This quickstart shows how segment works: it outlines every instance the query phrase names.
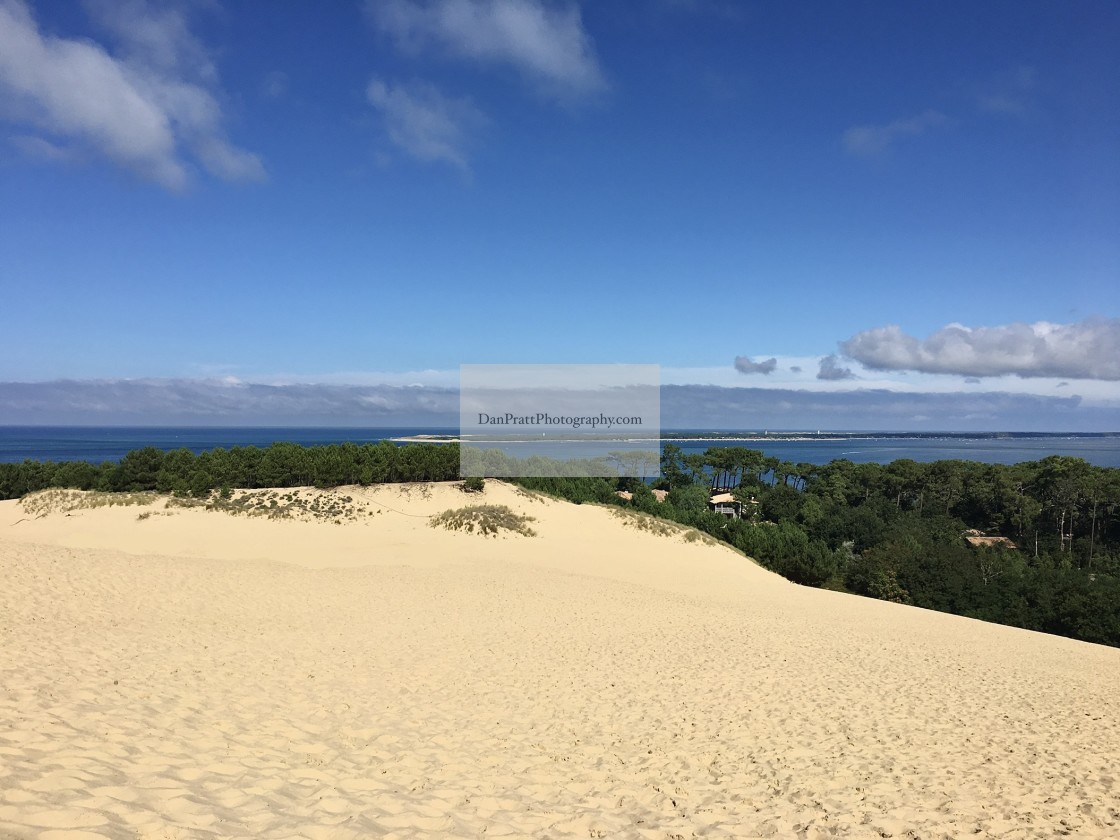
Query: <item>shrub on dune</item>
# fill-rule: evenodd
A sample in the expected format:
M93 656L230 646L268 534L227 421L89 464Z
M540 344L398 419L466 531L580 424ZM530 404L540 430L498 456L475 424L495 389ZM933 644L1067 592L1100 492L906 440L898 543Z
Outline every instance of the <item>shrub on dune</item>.
M431 527L442 527L447 529L479 534L485 536L496 536L504 530L525 536L535 536L535 532L528 525L535 517L518 514L505 505L473 505L445 511L432 517L429 523Z

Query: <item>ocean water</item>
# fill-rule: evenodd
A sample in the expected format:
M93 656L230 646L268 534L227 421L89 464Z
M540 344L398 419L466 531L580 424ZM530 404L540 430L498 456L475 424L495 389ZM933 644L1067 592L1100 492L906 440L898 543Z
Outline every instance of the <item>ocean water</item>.
M710 447L740 446L763 451L767 455L795 463L824 464L842 457L857 463L886 463L903 457L922 462L954 459L1006 464L1039 460L1052 454L1078 457L1097 466L1120 468L1120 435L1025 435L1001 436L983 435L857 436L847 434L841 438L831 438L826 434L794 439L668 439L687 453L702 452ZM288 441L308 446L352 442L361 444L420 434L457 435L457 428L384 427L380 428L183 427L50 427L0 426L0 464L26 460L57 460L116 461L129 451L150 445L166 451L184 447L196 453L220 447L267 446L276 441Z
M0 463L20 462L25 459L58 461L79 460L95 462L118 461L129 451L149 446L168 451L184 447L197 454L206 450L254 445L262 448L280 440L308 446L353 442L361 445L418 433L452 435L457 434L458 429L374 428L203 427L52 427L0 426Z

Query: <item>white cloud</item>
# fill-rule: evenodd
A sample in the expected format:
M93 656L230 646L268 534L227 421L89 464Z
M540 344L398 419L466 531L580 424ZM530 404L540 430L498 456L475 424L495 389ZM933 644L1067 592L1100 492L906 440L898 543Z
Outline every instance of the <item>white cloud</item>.
M844 132L842 138L843 145L848 152L857 155L872 156L886 151L899 139L910 136L917 136L946 123L948 118L943 114L932 109L912 117L897 120L884 125L865 125L851 127Z
M51 162L65 162L74 160L75 156L71 150L59 146L41 137L30 135L17 135L10 138L11 143L25 155L36 160Z
M263 165L257 155L235 147L217 137L201 137L196 140L194 151L197 158L210 173L225 180L243 182L264 180L265 176Z
M481 114L468 100L446 97L433 85L417 82L395 86L374 78L368 85L367 96L370 102L383 116L389 138L394 144L413 157L423 161L448 163L464 171L468 169L466 150L472 131L484 121Z
M1064 325L1041 322L1030 325L1018 323L1003 326L971 328L957 324L948 325L922 341L905 334L895 325L860 332L840 345L844 354L873 370L911 371L977 376L1055 377L1120 381L1120 319L1089 319L1077 323Z
M370 18L378 28L392 37L400 48L416 52L432 44L451 56L480 62L510 66L548 92L561 96L584 95L602 89L605 83L589 37L583 26L579 8L574 3L562 5L532 0L368 0Z
M117 55L89 39L65 38L42 33L24 0L0 0L0 116L51 135L50 143L58 149L60 139L88 147L149 180L174 190L184 188L191 178L187 154L213 175L230 180L264 180L265 170L258 156L230 145L222 127L222 112L213 90L216 73L202 46L191 35L181 14L171 9L154 10L141 0L118 3L95 2L91 6L94 16L120 44Z
M777 358L772 358L754 363L749 357L743 356L737 356L734 362L735 369L744 374L754 374L758 373L766 375L771 373L777 368Z
M160 70L168 74L185 75L216 82L217 72L205 48L191 33L183 9L170 5L150 5L147 0L84 0L84 4L95 22L116 39L123 57L128 62Z

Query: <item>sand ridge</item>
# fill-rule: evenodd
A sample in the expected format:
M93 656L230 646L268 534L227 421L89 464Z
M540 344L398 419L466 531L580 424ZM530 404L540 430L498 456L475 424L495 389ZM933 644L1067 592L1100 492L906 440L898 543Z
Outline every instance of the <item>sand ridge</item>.
M1120 654L1117 650L789 584L728 549L634 530L604 508L534 498L490 481L483 498L535 517L536 537L489 538L428 528L427 515L475 501L452 486L347 488L344 493L382 511L339 525L185 510L139 519L144 507L101 508L29 518L16 502L0 503L0 674L0 837L798 837L1114 837L1120 833L1114 765L1120 753Z

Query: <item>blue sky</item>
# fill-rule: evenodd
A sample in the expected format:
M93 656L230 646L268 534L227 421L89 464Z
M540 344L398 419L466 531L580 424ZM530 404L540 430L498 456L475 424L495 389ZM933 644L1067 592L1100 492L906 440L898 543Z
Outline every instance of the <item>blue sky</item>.
M657 363L667 384L789 392L789 412L767 425L844 427L855 416L823 407L810 416L801 397L819 392L874 419L896 394L890 428L1120 428L1120 6L1110 2L939 3L555 2L540 0L381 0L311 4L97 0L57 3L0 0L0 294L4 303L0 422L242 420L237 388L454 388L460 363ZM205 417L180 410L183 390L221 395Z

